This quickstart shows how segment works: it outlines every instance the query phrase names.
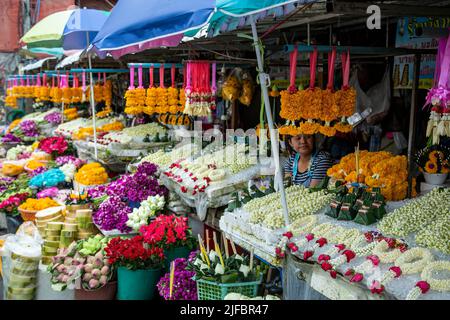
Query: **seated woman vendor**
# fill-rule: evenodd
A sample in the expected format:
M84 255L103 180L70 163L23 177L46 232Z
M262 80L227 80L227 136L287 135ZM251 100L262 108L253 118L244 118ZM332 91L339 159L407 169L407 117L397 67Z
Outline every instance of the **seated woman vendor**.
M289 145L293 150L293 152L284 167L285 175L291 176L293 185L302 185L306 187L315 187L325 178L327 170L331 167L333 163L328 153L323 151L317 151L315 145L315 136L311 135L299 135L295 136L291 136L288 141Z

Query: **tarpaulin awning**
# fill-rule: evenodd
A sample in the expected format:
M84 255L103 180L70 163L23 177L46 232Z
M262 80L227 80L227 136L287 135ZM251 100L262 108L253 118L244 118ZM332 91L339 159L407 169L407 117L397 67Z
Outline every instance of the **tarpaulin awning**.
M62 60L56 65L55 69L59 69L77 62L79 61L84 51L82 50L81 50L77 52L69 56L68 56Z
M53 57L50 57L42 59L30 64L28 64L20 69L22 70L20 71L28 71L33 70L39 68L41 68L46 61L50 60L54 60L57 58Z
M205 27L207 36L213 36L223 31L230 31L250 23L246 17L253 16L254 21L269 15L277 16L283 15L295 9L295 4L313 2L313 0L202 0L191 1L179 0L166 0L163 6L159 0L128 0L118 2L108 18L92 43L93 47L100 57L104 57L109 54L116 58L123 55L163 46L177 46L184 36L190 37L194 36Z

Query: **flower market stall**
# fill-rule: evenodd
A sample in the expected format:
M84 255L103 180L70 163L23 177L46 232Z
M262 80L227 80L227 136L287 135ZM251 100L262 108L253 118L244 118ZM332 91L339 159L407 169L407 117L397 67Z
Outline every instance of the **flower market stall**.
M378 34L373 42L362 34L358 40L338 21L329 25L322 22L303 31L305 13L334 11L321 2L272 0L268 1L176 1L163 7L155 1L118 2L93 34L82 29L84 49L76 68L9 77L4 104L11 108L25 103L24 116L8 123L0 137L3 154L0 159L0 243L2 298L8 300L289 300L301 299L418 300L450 299L448 276L450 261L450 211L448 123L448 71L450 67L450 38L441 34L437 50L393 48ZM406 54L416 54L412 94L391 90L389 78L390 58ZM424 109L418 112L420 54L437 54L434 84L427 93ZM411 118L393 121L394 102L411 107ZM276 28L287 32L282 46ZM382 132L390 144L382 145L377 132ZM336 13L347 23L354 24L345 14ZM60 40L67 47L68 34L63 33ZM415 131L425 115L425 126ZM402 82L408 83L405 68ZM367 46L350 46L354 42ZM335 26L342 34L332 32Z

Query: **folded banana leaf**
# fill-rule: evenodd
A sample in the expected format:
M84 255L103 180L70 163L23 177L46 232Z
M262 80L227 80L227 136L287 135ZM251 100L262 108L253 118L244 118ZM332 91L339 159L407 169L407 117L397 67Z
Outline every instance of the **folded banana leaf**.
M363 208L359 210L354 220L352 220L356 223L364 225L370 225L376 222L376 220L377 220L373 209L371 208L363 207Z

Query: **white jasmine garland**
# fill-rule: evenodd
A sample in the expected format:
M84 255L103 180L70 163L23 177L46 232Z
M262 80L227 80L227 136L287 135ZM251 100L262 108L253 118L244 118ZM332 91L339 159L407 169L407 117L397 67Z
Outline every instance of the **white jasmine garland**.
M438 218L442 218L442 216L450 217L450 188L442 189L436 188L425 195L412 201L389 214L381 220L378 226L379 230L384 233L402 237L414 232L420 232L425 229L425 230Z
M382 263L393 263L402 253L399 248L395 248L391 250L390 251L389 245L386 241L382 240L377 243L376 244L373 249L373 254L377 255Z
M436 261L430 263L424 268L422 272L421 277L424 281L428 282L431 288L432 289L441 292L450 292L450 278L444 279L437 279L433 276L439 271L443 271L450 272L450 261Z
M395 261L395 265L401 268L402 272L405 274L409 274L420 273L428 265L432 262L434 258L432 254L429 250L423 248L415 247L405 252L398 257Z
M417 300L422 294L422 292L420 288L416 286L407 294L406 300Z
M360 273L364 275L368 274L369 273L374 270L374 266L375 267L373 263L370 259L368 259L361 264L355 267L354 270L356 273Z

